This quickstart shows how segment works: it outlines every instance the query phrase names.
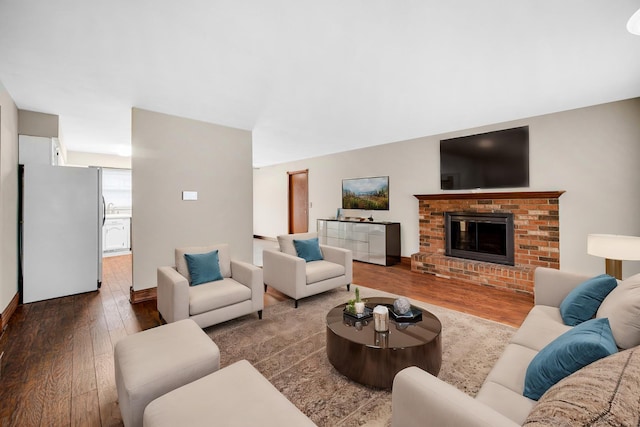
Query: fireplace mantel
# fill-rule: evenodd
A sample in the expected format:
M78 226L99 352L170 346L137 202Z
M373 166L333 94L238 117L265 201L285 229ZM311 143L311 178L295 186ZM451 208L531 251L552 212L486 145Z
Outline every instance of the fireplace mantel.
M558 198L566 191L532 191L528 192L494 192L455 193L444 193L420 195L413 195L419 200L456 200L479 199L551 199Z

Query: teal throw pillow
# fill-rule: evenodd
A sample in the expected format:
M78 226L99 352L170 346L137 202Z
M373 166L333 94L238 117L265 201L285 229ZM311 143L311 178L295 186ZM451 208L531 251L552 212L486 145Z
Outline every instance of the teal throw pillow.
M571 326L575 326L585 321L593 318L605 297L617 286L617 282L615 278L606 274L601 274L582 283L572 290L564 299L560 305L560 314L565 324Z
M314 261L324 259L319 245L318 238L311 238L313 239L301 240L293 240L296 251L298 257L305 259L306 262Z
M209 282L223 279L220 269L219 262L218 250L211 251L213 252L198 254L184 254L191 279L191 286L193 286Z
M617 352L617 347L607 318L587 320L561 335L541 350L530 363L526 371L523 395L531 399L537 400L552 386L564 378L595 361L608 356Z

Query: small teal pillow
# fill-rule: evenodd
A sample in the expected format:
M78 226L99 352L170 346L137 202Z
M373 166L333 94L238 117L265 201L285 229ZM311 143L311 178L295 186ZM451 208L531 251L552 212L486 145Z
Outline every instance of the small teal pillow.
M561 335L541 350L530 363L526 371L523 395L531 399L537 400L554 384L585 366L595 361L608 356L617 352L617 347L607 318L587 320Z
M195 286L200 284L223 279L220 269L219 262L218 249L211 252L200 254L184 254L191 279L191 286Z
M564 299L559 307L561 316L565 324L571 326L575 326L585 321L593 318L605 297L617 286L617 282L615 278L606 274L602 274L586 281L574 288Z
M323 260L323 256L319 245L318 238L311 238L313 239L301 240L293 240L297 255L302 258L307 262L319 260Z

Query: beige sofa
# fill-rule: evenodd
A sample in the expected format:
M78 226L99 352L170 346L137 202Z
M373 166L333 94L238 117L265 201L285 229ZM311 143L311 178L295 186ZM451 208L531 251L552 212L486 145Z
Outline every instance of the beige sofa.
M346 286L348 290L352 280L353 270L353 256L351 251L342 248L320 245L323 260L307 262L302 258L298 257L293 240L305 240L318 237L316 232L282 235L278 236L279 248L273 249L264 249L263 254L263 276L265 288L270 286L295 300L295 305L297 309L299 299L318 294L342 286Z
M535 274L535 305L509 343L484 382L475 399L417 367L408 368L398 373L394 380L392 396L392 427L431 426L489 426L493 427L522 425L525 421L537 402L523 396L525 375L528 365L537 353L549 343L571 328L563 323L558 307L569 292L589 277L546 268L537 268Z
M219 244L211 246L179 248L175 250L175 267L166 266L157 268L157 307L160 314L167 323L189 318L193 320L202 328L256 312L261 319L264 305L264 291L261 269L251 264L231 259L228 244ZM207 253L217 249L222 280L192 286L186 261L184 255Z

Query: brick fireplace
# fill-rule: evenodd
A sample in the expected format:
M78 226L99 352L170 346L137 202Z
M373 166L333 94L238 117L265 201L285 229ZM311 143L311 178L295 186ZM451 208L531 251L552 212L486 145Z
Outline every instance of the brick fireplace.
M559 198L565 191L544 192L457 193L424 195L415 195L419 201L419 216L420 252L411 256L411 271L433 274L467 282L500 288L517 292L533 294L533 272L537 266L559 268ZM445 256L445 212L490 213L513 213L514 266Z

